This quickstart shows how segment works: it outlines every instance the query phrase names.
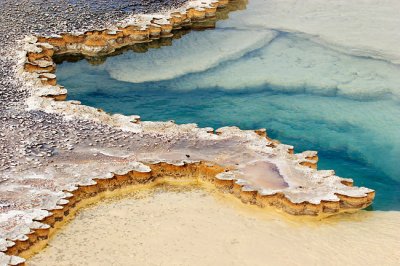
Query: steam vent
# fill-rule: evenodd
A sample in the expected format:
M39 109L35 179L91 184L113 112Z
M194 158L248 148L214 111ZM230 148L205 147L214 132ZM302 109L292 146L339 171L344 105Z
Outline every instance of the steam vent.
M236 0L124 1L6 1L1 12L0 105L0 265L25 265L25 261L41 250L60 227L73 218L78 210L92 203L121 194L131 187L156 184L162 182L184 183L189 180L212 187L220 193L232 195L248 206L253 205L266 212L280 212L294 216L323 218L341 213L353 213L371 205L375 196L375 190L353 184L353 180L337 176L334 170L318 170L319 155L316 151L296 152L296 146L284 144L274 138L268 128L245 130L235 126L215 128L198 126L196 121L190 124L178 123L172 120L164 122L143 121L139 115L111 114L99 108L85 105L77 100L68 100L68 88L59 83L56 71L59 58L79 57L95 62L120 53L134 45L146 45L149 50L172 45L185 34L194 36L203 30L212 31L218 21L228 21L245 9L251 1ZM254 40L263 26L253 16L233 18L236 27L253 30ZM266 45L280 34L275 31L260 37ZM271 1L254 0L254 10L264 5ZM195 43L189 47L194 55L197 48ZM228 80L230 75L221 73L220 78ZM201 65L200 59L186 65ZM155 68L146 71L157 76ZM282 32L286 27L277 25ZM172 72L175 66L167 66ZM198 78L199 85L205 79ZM242 41L253 40L251 36ZM316 31L309 34L319 35Z

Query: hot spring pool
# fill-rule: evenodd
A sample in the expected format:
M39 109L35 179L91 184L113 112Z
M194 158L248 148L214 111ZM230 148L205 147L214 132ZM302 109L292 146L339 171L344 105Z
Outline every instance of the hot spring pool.
M376 210L400 210L400 171L397 165L400 155L400 66L387 61L360 54L323 42L311 35L270 27L261 14L264 1L252 0L245 11L230 13L230 19L218 22L216 29L191 33L173 41L171 45L149 50L145 53L136 52L142 48L147 49L146 45L140 45L119 55L107 58L104 62L94 64L84 60L59 64L57 71L58 82L68 89L68 99L80 100L83 104L101 108L110 113L137 114L144 120L164 121L173 119L178 123L196 123L202 127L238 126L243 129L266 128L270 137L295 146L296 151L317 150L320 156L319 169L335 169L339 176L353 178L358 186L365 186L376 190L376 199L371 209Z

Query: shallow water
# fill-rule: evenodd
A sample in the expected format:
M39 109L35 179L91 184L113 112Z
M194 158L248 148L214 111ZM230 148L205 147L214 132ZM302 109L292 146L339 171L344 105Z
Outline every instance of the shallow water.
M120 55L108 58L105 63L93 65L85 61L60 64L57 71L59 82L68 89L70 99L80 100L84 104L101 108L111 113L139 114L143 120L174 120L178 123L197 123L201 126L217 127L232 125L245 129L267 128L269 136L295 146L296 151L309 150L318 150L320 157L319 169L334 169L340 176L353 178L357 185L370 187L378 192L372 208L378 210L400 210L400 169L396 166L400 155L400 65L367 56L358 49L347 49L327 43L308 34L270 28L260 14L263 6L271 3L271 1L252 0L247 10L230 14L231 19L218 23L217 29L192 33L173 41L172 45L150 50L145 53L127 51ZM375 57L379 59L384 52L377 51ZM347 39L338 37L336 43Z
M71 223L51 240L48 247L29 261L29 265L53 265L56 260L58 265L219 265L379 265L398 265L400 259L397 229L400 220L399 212L369 212L361 211L352 215L342 215L321 221L311 221L305 223L298 219L292 221L274 212L267 212L255 206L245 206L231 195L217 194L196 188L179 192L179 188L171 190L164 187L152 193L136 192L130 196L115 200L106 200L79 213Z

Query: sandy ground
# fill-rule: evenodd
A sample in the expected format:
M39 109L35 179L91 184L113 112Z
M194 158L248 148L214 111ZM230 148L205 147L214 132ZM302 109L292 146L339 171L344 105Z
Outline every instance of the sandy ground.
M156 189L153 194L136 193L122 199L107 200L84 210L76 218L51 240L49 246L30 261L28 265L69 265L400 265L400 238L397 227L400 223L400 212L362 212L330 218L322 221L305 221L297 219L293 220L276 212L245 205L228 195L214 194L198 188L182 191Z

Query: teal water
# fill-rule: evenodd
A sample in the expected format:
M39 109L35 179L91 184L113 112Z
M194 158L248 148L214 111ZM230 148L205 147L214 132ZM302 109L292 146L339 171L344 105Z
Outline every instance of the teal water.
M400 155L400 103L398 97L400 68L387 62L340 52L317 43L307 36L294 33L260 29L253 31L248 29L229 27L229 20L215 30L192 33L174 41L171 46L152 49L145 53L127 51L118 56L110 57L102 64L94 65L85 60L72 63L66 62L58 65L58 81L68 89L69 99L80 100L84 104L101 108L111 113L138 114L145 120L163 121L174 120L178 123L197 123L203 127L210 126L215 128L232 125L245 129L267 128L269 136L296 147L296 151L318 150L320 158L319 169L334 169L339 176L353 178L357 186L365 186L377 190L376 199L372 207L375 210L400 210L400 170L397 166Z

